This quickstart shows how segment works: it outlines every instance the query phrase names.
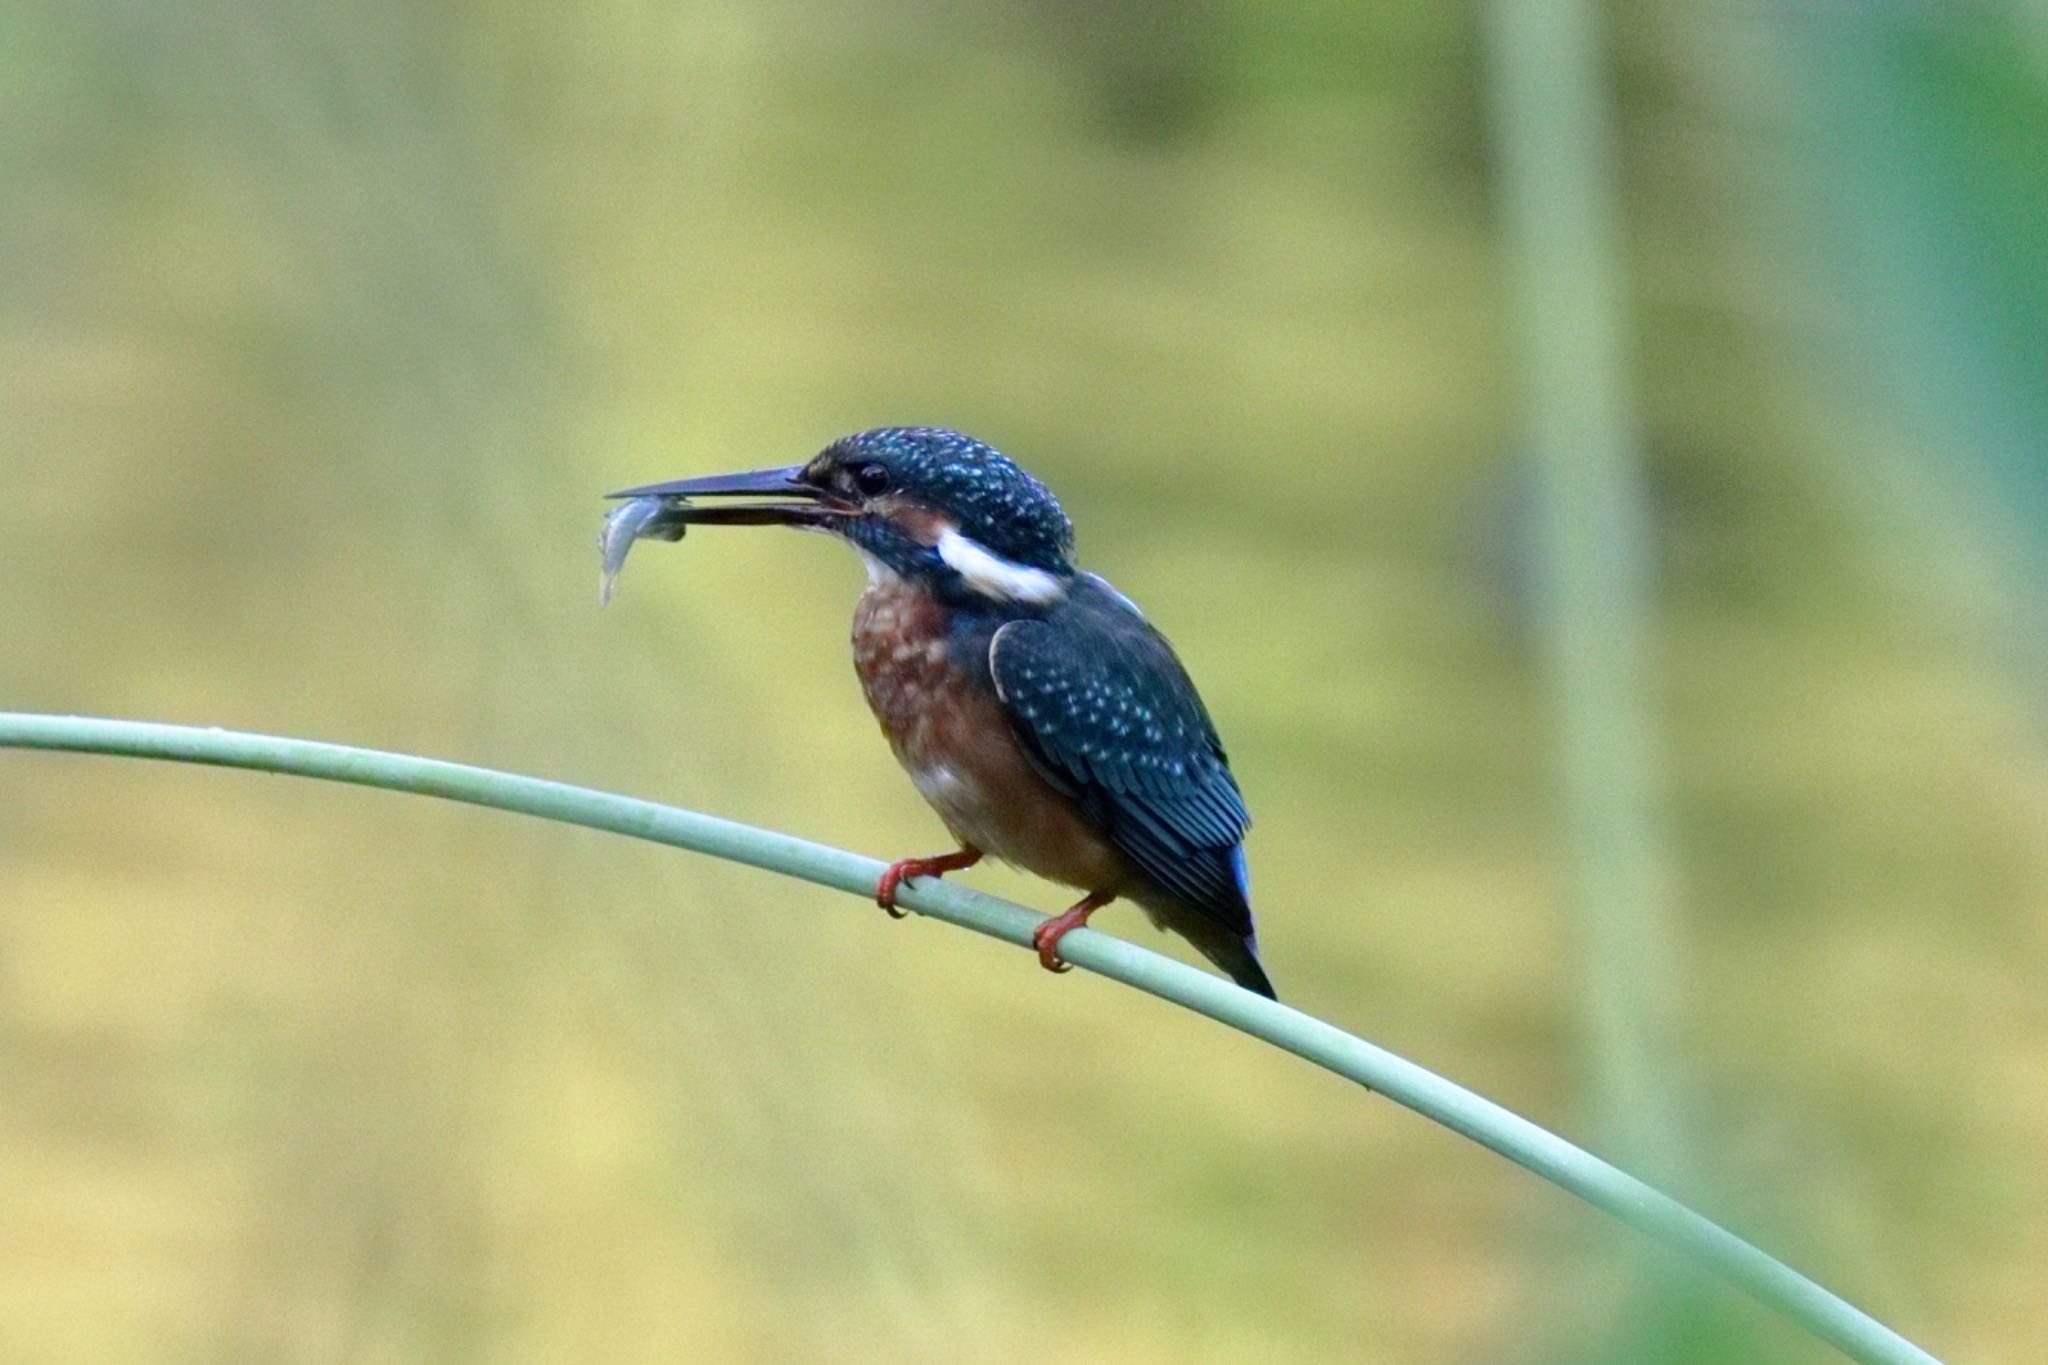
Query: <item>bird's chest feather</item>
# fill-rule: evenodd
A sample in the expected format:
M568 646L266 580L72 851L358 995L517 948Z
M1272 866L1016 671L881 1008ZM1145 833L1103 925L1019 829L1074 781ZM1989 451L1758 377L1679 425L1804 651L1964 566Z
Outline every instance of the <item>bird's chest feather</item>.
M870 586L856 612L853 641L856 670L870 706L898 758L925 797L956 833L995 853L1003 839L992 825L993 807L1004 785L1031 775L991 688L956 662L951 648L949 612L924 590L901 579L886 576Z
M1122 881L1123 862L1065 798L1054 792L1027 759L990 685L955 660L948 611L924 590L904 580L885 575L870 585L857 608L852 637L856 670L870 706L896 754L918 788L957 837L988 853L1073 885L1104 890Z
M861 599L855 616L852 639L856 669L868 702L897 755L915 773L920 765L956 748L971 735L970 711L994 708L973 680L954 664L949 645L949 620L946 610L927 593L901 579L887 576L872 584Z

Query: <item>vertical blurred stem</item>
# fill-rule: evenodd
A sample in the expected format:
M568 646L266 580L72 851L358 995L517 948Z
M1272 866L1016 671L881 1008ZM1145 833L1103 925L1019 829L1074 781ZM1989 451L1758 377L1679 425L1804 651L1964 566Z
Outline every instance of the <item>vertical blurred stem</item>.
M1539 625L1558 725L1558 758L1583 977L1584 1027L1598 1131L1621 1159L1674 1170L1679 1164L1671 1088L1664 1081L1666 1018L1674 987L1671 862L1659 809L1657 752L1645 686L1649 621L1649 513L1620 352L1622 330L1613 161L1596 18L1582 0L1490 0L1485 8L1494 135L1526 450L1533 463L1541 592Z

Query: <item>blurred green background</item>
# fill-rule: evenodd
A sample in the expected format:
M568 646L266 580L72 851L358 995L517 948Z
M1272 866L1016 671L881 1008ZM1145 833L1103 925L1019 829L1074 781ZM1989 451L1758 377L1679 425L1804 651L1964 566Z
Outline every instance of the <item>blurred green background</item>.
M1613 281L1622 486L1640 517L1638 670L1614 676L1648 733L1621 750L1631 828L1659 905L1576 905L1600 858L1559 787L1575 752L1544 566L1569 549L1524 417L1544 393L1541 335L1511 301L1546 269L1503 187L1504 134L1522 126L1499 4L1012 1L529 6L14 0L0 18L0 706L204 722L406 749L628 790L892 857L944 842L865 715L844 643L859 567L821 539L741 532L640 549L610 610L595 609L597 495L645 479L802 458L841 432L895 421L960 425L1017 455L1063 495L1087 562L1147 606L1203 684L1259 821L1250 844L1269 966L1284 996L1641 1167L1952 1360L2020 1360L2048 1339L2048 651L2048 21L2037 4L1630 4L1590 35L1600 269ZM105 760L0 754L0 1358L26 1361L907 1360L1826 1361L1828 1352L1477 1148L1262 1047L1093 978L1045 976L1020 953L791 882L588 833L352 789ZM1641 1104L1603 1114L1600 1029L1619 1025ZM1053 910L1062 892L990 869L972 883ZM1600 984L1636 975L1639 1019L1587 1009ZM1637 964L1614 928L1636 913L1658 961ZM1180 951L1118 911L1102 927Z

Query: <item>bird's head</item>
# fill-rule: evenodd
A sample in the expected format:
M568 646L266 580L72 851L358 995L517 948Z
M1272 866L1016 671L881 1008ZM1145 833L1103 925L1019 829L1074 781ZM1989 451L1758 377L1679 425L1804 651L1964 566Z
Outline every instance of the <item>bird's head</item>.
M687 499L740 497L754 501L678 507L675 516L690 524L777 524L824 531L844 538L863 552L873 570L915 579L948 597L1038 606L1061 597L1074 574L1072 526L1056 499L1044 485L996 449L959 432L933 427L887 427L840 438L803 465L686 479L622 491L612 496Z

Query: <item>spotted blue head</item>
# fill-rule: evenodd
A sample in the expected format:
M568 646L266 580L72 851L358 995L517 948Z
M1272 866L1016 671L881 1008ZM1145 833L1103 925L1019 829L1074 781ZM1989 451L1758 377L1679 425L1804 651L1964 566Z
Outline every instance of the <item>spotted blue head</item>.
M840 438L803 465L687 479L622 491L618 497L651 497L672 501L674 518L700 524L778 524L831 532L857 546L875 570L922 581L947 598L1026 608L1058 600L1074 578L1072 526L1052 492L1020 466L989 445L954 430L932 427L884 427ZM699 507L686 500L716 497L767 499Z

